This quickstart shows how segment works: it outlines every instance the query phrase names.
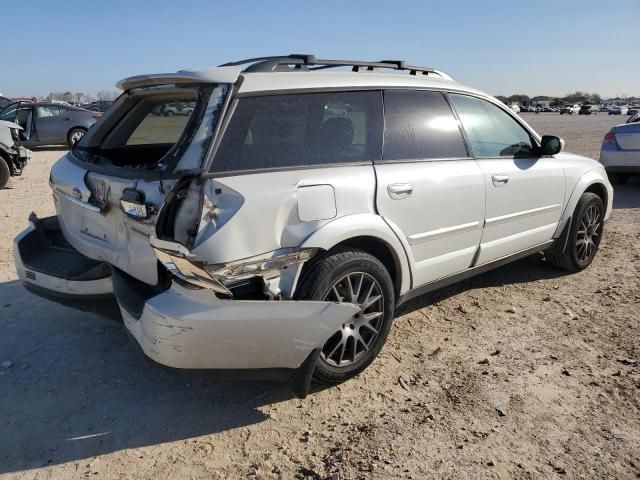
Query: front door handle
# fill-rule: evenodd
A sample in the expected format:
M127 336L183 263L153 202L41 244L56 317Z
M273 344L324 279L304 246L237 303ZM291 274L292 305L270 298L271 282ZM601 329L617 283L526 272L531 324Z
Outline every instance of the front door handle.
M495 187L496 186L504 186L508 184L509 178L507 175L496 174L492 174L492 181Z
M395 199L403 199L408 197L412 194L413 188L412 184L402 183L396 184L390 184L387 188L390 198Z

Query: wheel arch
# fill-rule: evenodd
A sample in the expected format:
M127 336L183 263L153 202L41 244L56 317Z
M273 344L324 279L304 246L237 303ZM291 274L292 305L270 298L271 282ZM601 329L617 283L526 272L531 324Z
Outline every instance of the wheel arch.
M572 216L578 202L582 195L588 192L596 194L602 199L605 210L605 221L609 217L612 208L613 192L606 178L606 173L602 170L593 170L584 174L573 189L569 197L554 236L555 239L560 236L565 226Z
M71 127L67 130L66 137L68 141L70 135L72 131L77 129L82 130L86 133L87 132L89 128L83 125L76 125Z
M331 222L319 229L306 239L301 246L318 248L328 251L339 246L346 246L362 250L374 256L383 263L391 275L397 295L404 293L410 289L411 274L407 256L401 243L395 234L382 218L374 214L358 214L342 217Z

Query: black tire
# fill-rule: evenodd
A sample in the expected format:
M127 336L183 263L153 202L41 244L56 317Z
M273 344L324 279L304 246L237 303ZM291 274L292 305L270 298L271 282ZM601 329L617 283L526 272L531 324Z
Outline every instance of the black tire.
M355 286L358 275L371 285L376 282L376 292L380 292L381 301L372 307L381 312L379 323L374 325L377 334L371 334L369 328L356 326L358 321L362 322L369 309L365 308L353 318L351 325L345 325L332 336L324 346L314 372L314 379L325 384L334 384L342 382L359 374L375 359L386 341L392 322L395 309L395 298L393 282L389 273L385 267L378 259L366 252L351 248L339 247L320 255L307 267L300 281L296 297L301 300L328 300L333 285L345 279L356 277ZM337 365L331 358L332 350L339 347L334 347L337 343L344 344L341 348L341 355L345 354L348 347L352 347L352 362L344 365ZM341 340L348 337L344 331L357 332L358 338L364 338L368 334L372 335L367 349L359 353L359 358L356 357L356 350L366 344L355 340ZM364 293L362 279L357 294L359 299L372 292Z
M87 131L87 129L79 127L77 127L72 129L68 132L67 139L67 144L69 148L73 148L76 143L82 138ZM77 138L78 136L79 134L79 138Z
M564 252L550 250L545 253L545 259L551 265L557 268L570 272L577 272L583 270L589 266L593 260L597 252L603 234L604 218L605 211L603 203L600 197L593 193L587 192L582 195L575 209L572 217ZM585 258L581 258L581 252L580 248L577 244L578 240L587 236L589 231L583 222L587 211L594 207L598 214L598 226L592 230L597 235L590 239L592 242L589 255ZM584 236L581 232L586 229Z
M5 159L1 156L0 157L0 190L4 188L7 184L11 175L11 173L8 164L7 164Z
M629 175L624 173L620 173L614 172L616 173L608 173L608 177L611 184L614 185L622 185L626 184L629 178Z

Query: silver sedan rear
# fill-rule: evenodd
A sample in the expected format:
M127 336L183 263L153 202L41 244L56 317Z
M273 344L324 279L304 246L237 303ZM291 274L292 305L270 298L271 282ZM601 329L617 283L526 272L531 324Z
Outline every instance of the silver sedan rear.
M612 184L624 184L631 175L640 175L640 123L634 122L614 126L605 136L601 148L600 157L600 161L604 166L608 174Z

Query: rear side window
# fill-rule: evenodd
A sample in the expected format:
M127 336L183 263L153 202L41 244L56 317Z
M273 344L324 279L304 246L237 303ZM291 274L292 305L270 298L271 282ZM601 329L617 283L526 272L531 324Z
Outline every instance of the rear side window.
M146 103L142 108L146 108L144 115L140 122L133 131L127 141L125 145L176 144L185 129L188 122L195 108L197 98L195 93L193 93L193 101L178 102Z
M426 91L391 90L384 93L384 106L385 126L383 159L388 160L454 158L468 157L463 138L457 121L448 103L440 92Z
M475 157L526 156L533 154L533 142L529 133L519 123L503 110L487 101L466 95L450 94L449 96L467 134Z
M41 118L59 116L60 114L60 107L55 105L37 105L37 116Z
M382 138L382 106L381 93L376 91L359 92L313 93L276 95L244 98L239 100L212 164L211 172L222 172L332 164L370 162L381 158Z

